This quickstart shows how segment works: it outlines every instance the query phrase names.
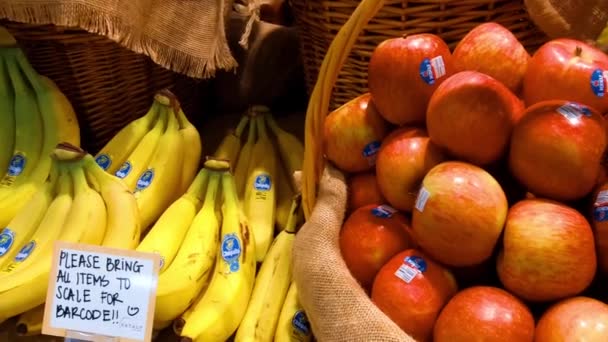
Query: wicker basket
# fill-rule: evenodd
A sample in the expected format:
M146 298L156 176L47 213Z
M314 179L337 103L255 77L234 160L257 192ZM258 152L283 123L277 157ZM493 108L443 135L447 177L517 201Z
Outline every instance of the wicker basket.
M406 34L413 34L427 32L434 33L442 37L451 48L473 27L483 22L492 21L498 22L512 31L529 50L533 50L547 39L531 22L525 10L523 0L387 0L375 17L371 19L357 39L348 58L344 64L336 82L329 109L334 109L351 99L367 91L367 67L371 54L376 46L385 39ZM340 29L346 22L359 4L360 0L331 0L327 1L309 0L290 0L295 14L296 24L300 27L302 52L308 90L311 92L316 82L320 66L332 41Z
M174 91L181 99L192 98L191 94L184 95L183 90L194 91L194 87L188 86L183 82L193 82L153 63L147 56L135 53L103 36L90 33L81 29L60 27L52 25L34 25L4 21L0 24L6 27L15 37L31 63L38 72L52 79L66 95L74 107L80 123L83 149L95 154L116 132L133 119L144 114L150 106L155 92L166 87L177 87Z

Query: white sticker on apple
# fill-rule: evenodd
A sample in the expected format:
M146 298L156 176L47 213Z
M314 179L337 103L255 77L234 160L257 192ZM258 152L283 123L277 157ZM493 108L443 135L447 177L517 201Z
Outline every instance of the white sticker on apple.
M423 212L427 202L430 196L430 193L423 187L421 187L418 194L415 205L415 207L418 211Z

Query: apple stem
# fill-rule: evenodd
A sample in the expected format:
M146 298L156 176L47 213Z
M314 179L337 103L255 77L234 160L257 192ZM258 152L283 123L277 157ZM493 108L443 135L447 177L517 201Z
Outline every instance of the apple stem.
M580 46L576 46L575 51L575 55L576 57L580 57L582 54L582 48Z

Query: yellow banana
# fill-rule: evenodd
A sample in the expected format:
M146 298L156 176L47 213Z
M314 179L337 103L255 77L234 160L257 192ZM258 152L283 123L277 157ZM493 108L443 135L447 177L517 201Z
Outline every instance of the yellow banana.
M207 281L214 263L218 245L220 225L220 221L215 212L216 202L220 188L221 175L214 171L204 171L210 173L205 197L202 208L196 215L174 260L165 272L160 275L158 282L156 299L155 322L165 322L174 320L190 306Z
M55 183L57 176L53 175L29 200L5 228L0 233L0 270L10 262L11 262L23 244L28 241L37 229L55 195Z
M14 60L10 63L13 69L20 69L17 81L25 87L22 72L26 77L27 81L36 93L32 103L37 104L36 111L39 115L34 117L29 114L20 115L16 122L16 131L15 150L18 154L20 149L17 136L20 128L22 132L22 140L33 149L37 144L36 164L30 158L29 163L32 168L27 172L27 177L19 175L10 188L0 188L0 226L5 226L27 202L44 181L48 178L52 162L50 156L59 142L67 142L78 146L80 142L80 135L78 125L74 111L68 100L50 80L36 73L20 49L11 49L10 55L14 55ZM13 162L12 172L8 172L6 180L10 183L11 176L29 161L17 157ZM15 101L15 113L17 114L18 106ZM31 106L24 104L24 110ZM15 80L11 79L15 87ZM27 121L30 116L32 121ZM16 100L18 97L15 90Z
M7 172L0 181L0 187L2 187L1 197L4 198L8 193L6 188L14 188L25 183L30 175L36 167L41 155L43 148L44 137L43 122L36 98L36 94L20 69L17 57L21 51L17 48L11 48L4 52L5 61L14 91L15 140L14 147L14 151Z
M286 168L289 180L292 185L293 189L298 189L293 178L294 172L302 170L302 167L304 155L304 147L301 141L294 135L282 129L276 122L270 112L266 110L265 119L270 129L276 138L278 148L282 161Z
M255 245L253 233L250 229L240 207L233 176L227 172L222 175L223 205L223 218L221 230L221 245L217 253L216 262L210 283L205 293L195 305L184 324L181 334L182 342L195 341L213 342L218 341L226 341L237 329L245 313L255 279L256 264L255 259Z
M158 146L167 126L169 115L167 107L159 104L159 116L154 126L142 139L127 159L114 174L117 177L121 179L127 186L130 191L135 191L139 179L141 175L147 168Z
M141 225L144 231L148 229L159 217L167 208L170 204L180 196L179 190L183 159L182 148L188 148L183 146L179 131L179 127L177 119L173 111L172 106L168 108L168 123L166 131L159 140L158 146L154 152L150 161L146 168L140 175L137 181L134 193L140 213ZM157 95L158 101L170 100L166 97Z
M283 304L276 331L274 341L277 342L310 342L312 339L311 327L307 317L298 299L298 293L296 283L292 282L286 296L285 300Z
M243 199L251 165L252 155L252 151L254 146L256 142L256 138L257 134L256 129L257 118L252 119L254 120L250 120L249 130L246 143L242 147L238 159L234 173L235 183L236 181L237 193L241 201Z
M60 173L57 182L57 195L52 201L38 227L29 240L21 246L19 251L12 260L3 267L0 271L0 293L20 284L23 279L22 274L30 270L29 266L35 263L42 258L46 259L47 263L45 267L49 266L50 256L45 253L52 251L52 247L54 243L61 235L63 228L73 203L73 187L71 178L68 170L61 163L57 163Z
M293 197L295 193L291 182L289 182L287 173L284 165L280 164L277 166L276 193L276 205L275 222L277 230L281 231L285 229L289 216ZM299 218L296 223L296 226L300 220Z
M174 202L160 217L136 249L136 251L158 253L161 258L160 272L167 270L172 263L182 244L190 226L201 206L203 190L206 186L208 179L209 173L206 169L202 169L198 174L187 192Z
M180 336L184 325L185 323L188 319L194 308L194 304L201 300L205 293L205 291L201 291L190 306L183 312L179 318L175 319L172 323L172 329L174 333L176 336Z
M258 342L272 342L283 304L292 279L292 249L295 238L295 220L296 214L300 207L300 195L293 197L288 224L285 230L278 234L269 250L267 255L258 272L253 291L244 317L236 334L235 342L253 341Z
M228 133L223 139L213 156L218 159L221 159L229 161L231 165L231 170L234 172L240 153L241 147L241 137L243 132L249 121L248 115L244 115L240 120L236 128L233 132Z
M15 129L15 119L14 106L15 96L6 65L2 59L0 59L0 122L3 122L0 126L0 174L4 175L8 168L8 166L14 151Z
M99 152L96 156L96 162L107 172L114 175L119 168L124 164L144 137L152 128L157 120L159 112L159 103L154 102L145 115L131 122L120 130Z
M95 190L100 193L106 205L107 215L106 231L101 246L126 249L132 249L136 248L140 241L141 228L139 214L136 201L133 195L123 182L117 178L105 172L95 161L93 156L87 154L83 159L83 163L88 181Z
M16 331L19 336L32 336L41 334L43 320L45 307L43 304L25 312L19 316L16 326Z
M82 166L82 162L78 162L70 166L70 172L74 185L74 199L72 207L63 231L59 240L70 242L78 242L86 244L97 245L101 244L105 236L107 225L107 212L106 205L101 194L89 186L84 170Z
M190 122L181 108L179 108L176 112L178 123L179 121L179 131L183 149L182 151L183 155L182 171L180 180L179 193L185 193L195 177L200 167L202 150L202 143L200 135L195 126Z
M262 262L273 240L276 205L276 177L277 162L275 154L268 151L273 151L274 147L267 134L266 127L263 117L259 116L254 120L257 120L258 140L253 148L249 174L244 197L244 210L255 239L256 247L256 261Z

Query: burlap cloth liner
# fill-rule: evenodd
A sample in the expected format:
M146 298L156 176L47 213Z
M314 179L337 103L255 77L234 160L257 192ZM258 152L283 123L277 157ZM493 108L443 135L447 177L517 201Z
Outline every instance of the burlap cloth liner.
M225 20L232 7L232 0L0 0L0 17L13 21L34 24L53 24L61 26L78 27L93 33L104 35L133 51L148 55L156 63L179 73L198 78L212 77L218 69L232 69L238 65L230 51L225 32ZM257 19L257 13L252 6L252 20Z
M551 38L570 37L583 40L595 41L600 35L606 26L608 19L608 1L604 0L525 0L525 4L529 14L534 23Z
M332 166L327 165L320 180L317 202L309 219L297 234L294 246L294 278L298 288L300 301L306 312L316 338L320 341L337 342L414 341L376 307L351 275L341 255L339 244L339 234L344 218L347 199L347 187L343 174Z

